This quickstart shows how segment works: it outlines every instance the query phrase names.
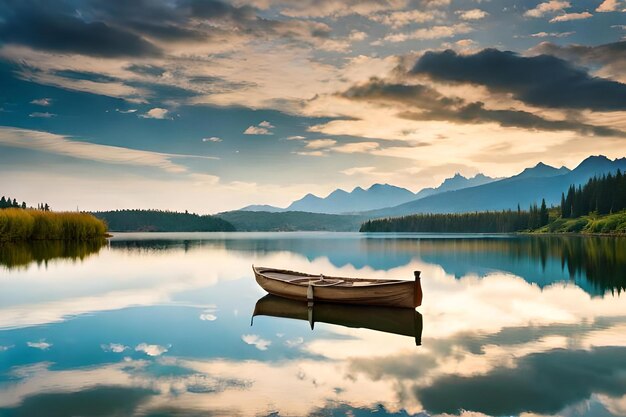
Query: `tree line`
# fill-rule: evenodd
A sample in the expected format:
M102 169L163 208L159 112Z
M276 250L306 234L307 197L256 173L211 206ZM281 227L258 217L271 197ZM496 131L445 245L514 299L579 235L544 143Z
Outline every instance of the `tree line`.
M453 233L504 233L538 229L550 223L549 211L543 198L541 206L531 205L527 211L521 211L519 207L517 211L509 210L498 212L484 212L441 214L418 214L401 217L370 220L362 224L360 232L430 232ZM626 210L626 176L618 169L617 172L591 178L584 186L571 185L566 194L562 193L560 206L554 209L553 218L576 218L593 213L604 215Z
M93 215L105 221L111 231L162 232L228 231L235 231L235 227L227 221L216 216L192 214L187 212L183 213L177 212L154 210L125 209L112 211L94 212Z
M615 174L609 173L600 177L595 177L591 179L583 186L576 187L572 184L568 189L567 194L562 193L561 200L561 218L575 218L595 212L602 215L613 213L626 209L626 176L618 169Z
M18 208L25 209L28 207L24 201L20 204L15 198L12 199L9 197L2 196L0 199L0 209L13 208ZM45 211L50 211L50 206L46 203L38 203L37 209Z
M464 213L436 214L422 214L405 216L401 217L370 220L362 224L360 232L429 232L452 233L508 233L523 230L537 228L548 224L550 216L544 199L540 207L535 204L531 205L527 211L523 211L518 207L517 211L511 210Z

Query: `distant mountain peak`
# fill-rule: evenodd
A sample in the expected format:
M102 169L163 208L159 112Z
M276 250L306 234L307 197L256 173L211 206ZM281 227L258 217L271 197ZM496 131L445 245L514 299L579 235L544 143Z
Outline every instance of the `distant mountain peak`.
M315 197L314 199L305 197L292 203L286 210L293 211L302 211L333 214L365 211L404 203L415 199L415 195L410 191L406 189L387 184L382 184L376 183L365 189L359 186L355 187L351 192L347 192L341 189L336 189L324 198Z
M565 167L558 168L548 165L543 162L538 162L535 166L525 169L520 173L510 178L517 179L525 178L542 177L549 177L566 174L571 171Z

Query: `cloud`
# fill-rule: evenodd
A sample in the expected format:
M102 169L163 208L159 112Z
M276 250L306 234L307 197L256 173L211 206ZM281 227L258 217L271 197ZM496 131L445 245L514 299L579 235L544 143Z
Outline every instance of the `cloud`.
M301 337L296 337L298 338L289 339L284 342L287 347L292 348L296 347L303 344L304 343L304 339Z
M404 42L410 40L427 40L453 37L459 34L465 34L471 32L473 29L465 23L460 23L449 26L435 26L427 28L422 28L406 33L387 34L383 39L384 41L393 43Z
M135 347L135 351L142 352L149 356L159 356L167 352L171 346L169 344L167 347L158 345L154 345L142 343Z
M371 166L368 166L364 167L355 167L340 171L340 173L350 176L371 174L372 172L376 171L376 167Z
M352 41L360 41L365 40L368 36L366 32L356 30L352 30L349 35L348 38Z
M199 316L200 320L207 321L215 321L217 318L216 314L217 309L215 306L211 306L211 307L204 310Z
M415 394L426 409L435 414L445 413L456 414L462 409L492 415L515 415L523 413L542 414L555 414L569 406L590 398L594 394L606 394L612 397L618 397L626 394L626 383L622 377L626 369L626 350L622 347L598 347L588 351L556 349L543 353L533 353L517 359L512 367L497 367L484 374L470 376L456 375L448 375L435 379L429 386L416 388ZM488 397L481 394L486 392L491 393ZM568 389L563 389L563 384L567 384Z
M46 340L40 340L42 341L34 342L27 342L27 346L29 347L38 349L43 350L48 350L52 345L52 344L45 341Z
M0 127L0 145L28 149L105 163L152 167L158 168L171 173L182 173L187 172L187 168L171 161L172 158L188 158L217 159L213 157L162 153L77 141L65 136L39 131L5 127Z
M306 138L305 136L297 135L293 136L290 136L285 139L289 140L305 140Z
M368 153L372 151L376 150L380 148L380 144L376 142L355 142L351 143L347 143L332 148L333 151L341 153Z
M222 142L222 139L218 137L214 136L210 137L208 137L202 138L202 142Z
M56 117L56 114L48 112L34 112L29 114L29 117L34 118L51 118Z
M544 16L545 14L549 14L558 12L570 7L571 5L569 1L554 0L550 0L550 1L538 4L534 9L529 10L524 13L524 16L538 18Z
M459 10L455 12L459 17L460 19L465 20L479 20L484 18L490 14L480 9L472 9L470 10Z
M14 345L0 345L0 352L4 352L14 347Z
M154 56L160 53L158 48L138 35L117 27L112 26L100 21L84 21L75 13L70 12L65 5L55 5L29 1L14 3L11 12L3 15L4 20L0 20L0 36L5 43L12 43L29 46L34 48L59 52L68 52L101 57L135 57Z
M125 110L119 109L115 109L116 112L124 114L129 114L137 112L137 109L131 109Z
M580 13L569 13L557 16L549 20L550 23L569 21L574 20L578 20L590 18L594 15L588 12L582 12Z
M145 113L140 115L141 118L147 118L164 120L165 119L170 119L169 114L169 110L162 108L153 108L151 109Z
M266 121L262 121L256 126L252 125L247 128L243 133L246 135L271 135L275 134L270 130L275 127L270 122Z
M543 31L544 32L540 32L534 33L528 36L535 38L541 38L552 37L561 38L570 36L574 34L576 32L550 32L550 33Z
M260 336L253 334L248 334L246 335L242 335L241 339L247 344L255 346L258 350L264 351L268 349L272 342L261 338Z
M112 343L108 343L110 344L102 344L100 345L102 350L106 352L121 353L125 351L126 350L130 349L129 347L122 344Z
M52 103L52 99L48 98L43 98L39 99L35 99L30 102L32 104L38 105L41 106L50 106Z
M474 54L460 55L451 50L440 52L426 52L415 64L410 73L430 76L434 80L453 83L465 83L482 85L495 92L510 93L517 99L532 105L555 108L587 109L599 111L609 111L626 110L626 84L591 76L588 72L554 56L544 55L529 57L522 57L513 52L494 49L486 49Z
M297 155L304 156L314 156L318 157L323 156L328 156L328 153L323 151L318 150L316 151L301 151L293 152Z
M305 148L310 149L314 149L314 150L332 147L334 145L338 142L337 141L332 139L318 139L314 140L311 140L306 143Z
M618 10L620 4L619 0L605 0L596 8L595 12L613 12Z
M242 4L251 4L258 8L265 9L269 7L277 7L282 15L292 17L318 18L323 17L336 17L352 15L357 15L368 16L374 13L399 9L404 7L408 4L406 0L302 0L295 2L288 0L238 0Z
M545 54L552 55L571 62L577 65L595 69L600 68L599 75L608 76L618 80L624 83L626 80L626 41L620 41L612 43L604 44L593 46L574 44L563 46L548 42L542 42L534 48L529 51L533 54Z
M570 130L579 132L586 135L613 136L625 136L624 132L600 126L589 125L575 120L550 120L526 111L513 109L488 109L483 102L469 102L459 97L444 96L432 87L420 84L409 84L389 83L379 79L371 79L369 82L355 86L342 93L343 97L353 100L400 106L406 108L397 114L403 118L410 120L425 121L446 121L458 124L495 123L505 127L516 127L551 131ZM364 151L376 150L378 144L371 142L370 148Z
M436 19L442 19L446 16L444 12L437 10L410 10L406 11L399 11L386 14L378 14L370 16L370 20L389 26L395 29L397 29L410 24L417 23L423 23L435 20Z
M200 320L207 321L215 321L217 318L217 316L211 313L203 313L199 316Z

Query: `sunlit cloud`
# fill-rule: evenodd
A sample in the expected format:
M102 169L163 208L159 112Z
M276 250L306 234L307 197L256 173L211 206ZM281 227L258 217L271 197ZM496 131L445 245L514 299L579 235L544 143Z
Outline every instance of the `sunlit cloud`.
M316 149L314 150L320 149L327 148L331 147L337 143L337 141L332 139L318 139L314 140L311 140L306 143L305 148L310 149Z
M270 122L266 121L261 121L257 126L252 125L247 128L243 133L246 135L271 135L275 134L270 130L275 127Z
M241 339L247 344L252 345L259 350L263 351L267 350L270 345L271 345L271 341L266 340L262 338L258 335L252 334L241 335Z
M29 117L34 118L51 118L56 117L56 114L48 112L34 112L29 114Z
M470 10L459 10L455 12L459 17L461 19L470 21L483 19L490 14L480 9L472 9Z
M48 98L43 98L39 99L35 99L30 102L32 104L38 105L41 106L50 106L52 103L52 99Z
M108 344L101 344L101 349L106 352L121 353L131 348L122 344L114 343L110 343Z
M41 341L34 342L30 342L30 341L26 343L28 347L29 347L41 350L48 350L51 346L52 348L52 343L49 343L44 340L39 340Z
M538 4L535 8L529 10L524 13L524 16L538 18L543 16L546 14L558 12L570 7L571 5L569 1L554 0L550 0L550 1Z
M384 37L383 41L394 43L412 40L428 40L453 37L460 34L465 34L473 31L472 27L465 23L459 23L449 26L435 26L427 28L423 28L417 29L411 32L398 33L390 34Z
M141 343L135 347L135 351L142 352L149 356L159 356L167 352L171 346L162 346L154 344Z
M596 8L595 12L613 12L618 10L620 5L620 0L605 0Z
M169 116L169 110L162 108L153 108L151 109L145 113L140 115L140 117L144 118L157 119L163 120L172 118Z
M591 13L587 12L582 12L580 13L568 13L554 17L554 18L550 19L550 23L561 22L575 20L579 20L591 18L593 16Z
M196 157L197 156L160 153L91 143L78 141L69 137L46 132L14 128L0 127L0 145L42 151L76 158L108 163L152 167L158 168L171 173L183 173L188 171L186 167L172 162L172 158ZM209 159L216 159L213 157L200 156L196 158Z
M397 29L410 24L417 23L422 23L445 18L445 12L438 10L410 10L406 11L397 11L386 14L376 14L369 17L372 20L379 23L390 26L395 29Z

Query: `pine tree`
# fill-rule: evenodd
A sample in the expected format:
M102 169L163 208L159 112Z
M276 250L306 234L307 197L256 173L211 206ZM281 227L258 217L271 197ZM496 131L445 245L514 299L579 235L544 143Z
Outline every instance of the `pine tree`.
M542 199L542 201L540 211L540 225L543 226L548 224L549 220L549 216L545 200L546 199Z

